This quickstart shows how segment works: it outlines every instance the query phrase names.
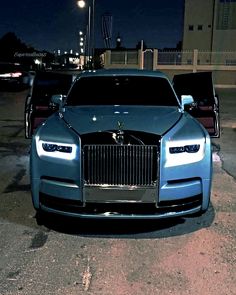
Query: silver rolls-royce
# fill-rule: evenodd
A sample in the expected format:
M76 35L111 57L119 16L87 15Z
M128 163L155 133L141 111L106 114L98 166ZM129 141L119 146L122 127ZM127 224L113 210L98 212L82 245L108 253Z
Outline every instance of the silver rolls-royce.
M218 99L215 94L210 73L182 75L174 78L173 85L164 73L156 71L130 70L96 70L83 72L74 80L67 96L55 93L51 100L54 105L58 105L58 109L33 133L30 158L31 184L33 205L37 212L49 212L73 217L94 218L130 218L149 219L176 217L205 212L208 208L210 200L212 177L212 159L211 136L219 136L218 109ZM199 95L201 90L206 95Z

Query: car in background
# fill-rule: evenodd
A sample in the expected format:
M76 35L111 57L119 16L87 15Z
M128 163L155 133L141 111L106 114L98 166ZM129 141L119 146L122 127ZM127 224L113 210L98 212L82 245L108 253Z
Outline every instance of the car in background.
M0 89L3 90L20 90L28 87L29 85L29 75L27 70L21 65L17 63L9 63L1 62L0 65Z
M51 72L39 71L33 75L31 88L26 98L25 105L25 137L30 138L39 125L40 125L52 114L58 109L56 105L51 102L52 95L59 93L65 95L67 94L76 75L70 73L70 74L58 72Z
M210 202L212 175L212 151L210 135L201 123L185 110L195 105L193 97L187 93L178 97L171 83L165 74L157 71L133 70L115 70L83 71L73 83L66 98L63 93L52 96L52 102L58 105L58 110L41 125L33 135L30 156L30 169L32 200L39 217L43 211L72 217L93 218L155 219L185 216L195 214L201 214L207 210ZM214 107L214 120L218 120L217 109ZM218 134L216 129L212 135ZM200 99L197 104L202 105Z

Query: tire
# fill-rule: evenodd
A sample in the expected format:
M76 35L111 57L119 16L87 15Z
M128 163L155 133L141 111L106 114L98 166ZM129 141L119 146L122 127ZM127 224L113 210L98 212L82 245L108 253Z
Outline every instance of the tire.
M35 218L36 218L37 225L42 226L40 225L44 225L46 217L46 215L43 211L42 213L42 210L38 209L36 212Z

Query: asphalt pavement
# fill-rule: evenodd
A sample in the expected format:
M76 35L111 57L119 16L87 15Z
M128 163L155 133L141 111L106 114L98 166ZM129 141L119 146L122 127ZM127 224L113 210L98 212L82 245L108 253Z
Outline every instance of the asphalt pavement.
M217 89L220 99L221 127L221 139L213 139L214 151L214 173L210 208L203 216L161 221L95 221L67 219L52 217L47 219L43 225L37 224L31 200L29 176L29 149L30 141L24 138L24 102L27 92L0 93L0 239L0 295L76 295L80 294L105 295L225 295L236 295L236 182L236 148L236 90L224 89Z

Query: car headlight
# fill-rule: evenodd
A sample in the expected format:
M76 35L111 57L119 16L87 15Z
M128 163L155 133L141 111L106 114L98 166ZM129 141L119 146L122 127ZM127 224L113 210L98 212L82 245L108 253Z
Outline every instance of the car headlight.
M205 151L205 139L203 138L201 139L196 140L176 141L171 141L166 143L166 161L165 166L168 167L176 166L194 163L199 161L203 159Z
M49 143L42 143L42 147L44 151L49 152L54 152L56 151L66 153L72 153L72 146L68 146L55 144Z
M181 146L171 147L169 148L169 152L172 154L185 152L190 153L194 153L198 152L200 148L200 144L195 144L193 145L189 145Z
M75 144L71 144L55 142L41 141L43 140L36 139L36 144L37 152L39 156L44 156L63 159L70 160L72 160L76 158L77 152L77 147Z

